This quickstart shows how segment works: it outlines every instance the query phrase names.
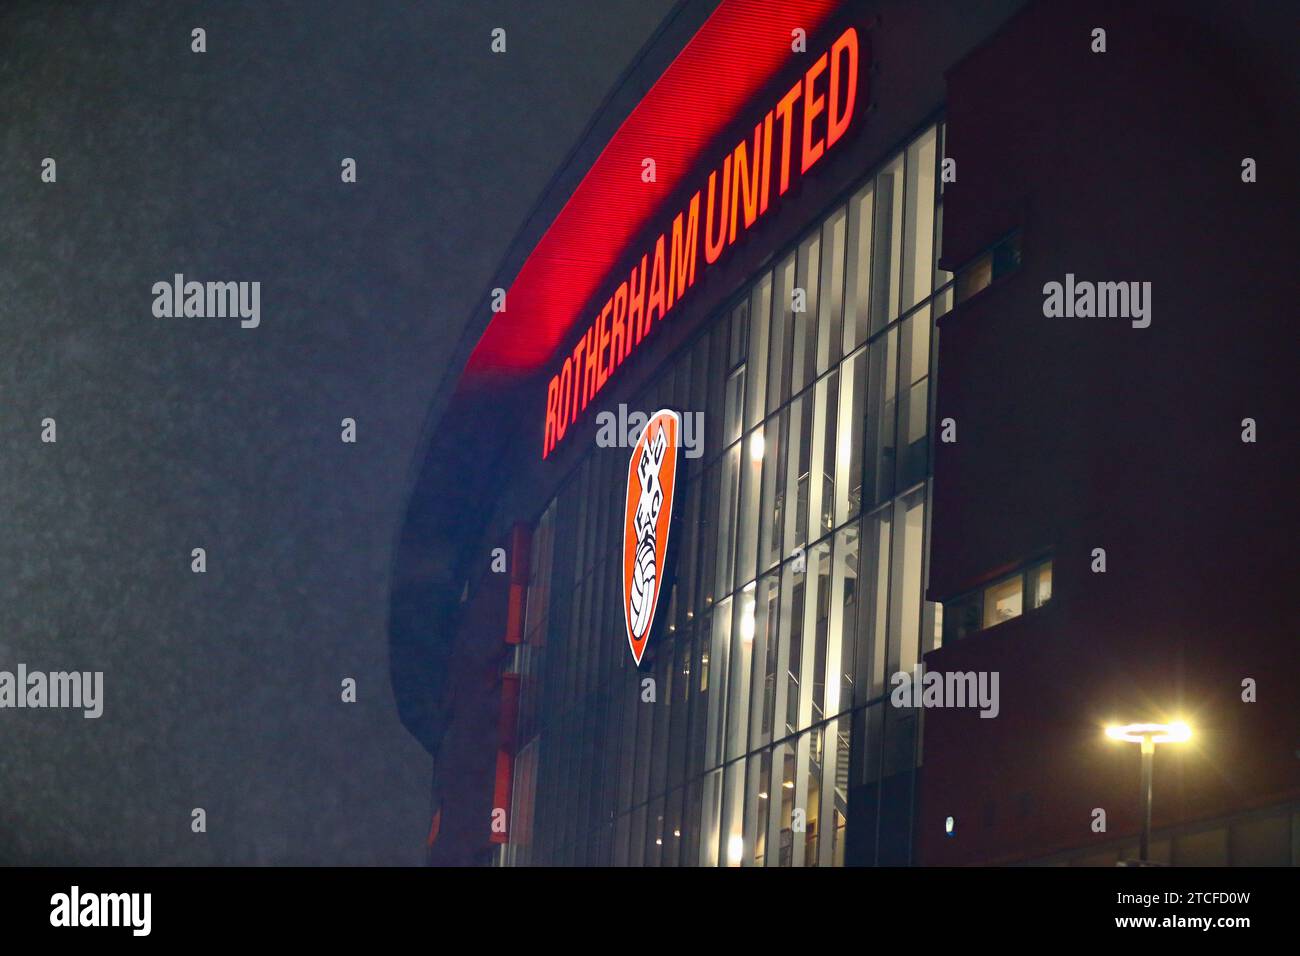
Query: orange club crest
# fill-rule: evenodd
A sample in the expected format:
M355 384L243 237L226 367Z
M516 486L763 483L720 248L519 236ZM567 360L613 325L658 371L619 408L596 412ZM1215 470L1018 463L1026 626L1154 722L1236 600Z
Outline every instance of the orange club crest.
M623 546L623 602L628 641L635 662L639 666L651 633L664 582L678 465L681 421L676 411L664 409L651 416L632 451L628 469Z

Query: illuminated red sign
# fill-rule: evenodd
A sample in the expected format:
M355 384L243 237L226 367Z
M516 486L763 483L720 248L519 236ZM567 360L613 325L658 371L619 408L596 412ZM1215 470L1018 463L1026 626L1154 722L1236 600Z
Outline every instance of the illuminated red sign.
M629 463L625 507L623 555L623 602L628 641L635 662L639 666L653 626L658 601L663 589L677 473L681 422L677 412L662 409L651 416L633 450Z
M869 59L869 48L862 50L857 29L849 26L755 125L752 136L743 138L708 175L707 183L696 191L611 293L547 385L543 454L546 458L610 377L695 284L700 271L718 262L725 251L769 210L773 199L784 195L797 179L808 173L846 133L860 104L869 98L858 86Z

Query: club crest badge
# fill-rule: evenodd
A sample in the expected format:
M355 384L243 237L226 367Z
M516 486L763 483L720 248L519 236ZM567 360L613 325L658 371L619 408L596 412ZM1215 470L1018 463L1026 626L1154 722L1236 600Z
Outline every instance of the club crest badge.
M634 659L639 666L651 633L664 582L678 465L680 416L672 410L660 410L651 416L633 449L628 469L623 546L623 600L627 636Z

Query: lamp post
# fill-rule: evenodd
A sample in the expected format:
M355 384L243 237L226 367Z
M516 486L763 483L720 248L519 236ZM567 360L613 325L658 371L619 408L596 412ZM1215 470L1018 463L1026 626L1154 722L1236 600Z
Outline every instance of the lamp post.
M1179 743L1187 741L1192 735L1190 727L1181 721L1167 724L1157 723L1140 723L1108 726L1105 732L1109 739L1141 744L1141 780L1142 826L1139 851L1139 862L1148 864L1149 860L1152 808L1152 797L1153 759L1156 745L1164 743Z

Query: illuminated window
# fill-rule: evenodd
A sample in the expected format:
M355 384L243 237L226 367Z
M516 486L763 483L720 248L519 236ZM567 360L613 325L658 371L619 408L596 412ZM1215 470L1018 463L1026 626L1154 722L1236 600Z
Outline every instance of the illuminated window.
M1052 596L1052 560L1037 563L975 591L965 594L946 602L937 611L937 620L942 622L942 643L946 644L1020 616L1027 611L1038 609L1049 603Z
M1018 576L998 583L986 589L984 593L983 627L988 628L1020 615L1023 609L1023 578Z
M1021 235L1018 230L1000 240L991 248L978 256L959 272L957 282L957 302L965 301L981 291L1006 274L1018 268L1021 261Z
M1031 570L1030 579L1031 606L1035 608L1040 607L1047 603L1052 598L1052 561L1047 561Z

